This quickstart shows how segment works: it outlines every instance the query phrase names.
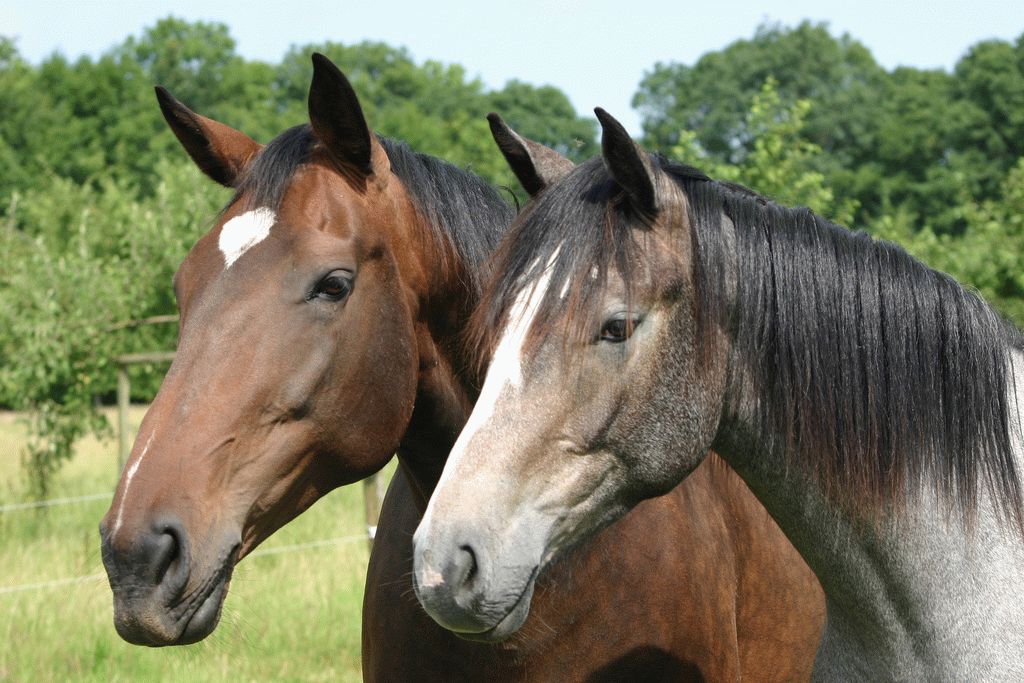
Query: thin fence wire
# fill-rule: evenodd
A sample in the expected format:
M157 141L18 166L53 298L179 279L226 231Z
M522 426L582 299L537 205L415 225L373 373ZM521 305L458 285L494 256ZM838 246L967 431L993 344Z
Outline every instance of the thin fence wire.
M23 510L43 508L64 505L73 504L104 499L111 500L114 492L97 493L73 497L60 498L37 501L22 502L0 505L0 513Z
M351 535L306 542L259 549L251 553L249 557L256 557L295 552L366 540L366 535ZM106 577L103 572L86 575L4 587L0 587L0 595L4 595L36 590L49 589L97 581Z
M27 591L54 588L96 581L105 577L105 573L95 573L82 576L65 578L47 581L29 583L5 587L0 587L0 595L18 593Z

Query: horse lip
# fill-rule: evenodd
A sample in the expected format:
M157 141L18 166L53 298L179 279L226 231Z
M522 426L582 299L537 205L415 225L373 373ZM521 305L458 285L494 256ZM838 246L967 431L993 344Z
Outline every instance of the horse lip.
M222 607L229 588L231 578L230 574L214 584L204 599L198 601L198 605L185 622L180 636L174 644L179 645L191 644L199 641L210 635L219 623Z
M170 608L171 612L184 607L183 613L176 621L180 626L179 636L169 645L184 645L198 642L213 632L218 624L224 601L227 594L236 561L239 544L235 544L227 554L220 567L197 589Z
M534 567L521 593L516 601L504 616L491 628L481 632L454 632L459 638L470 641L485 643L496 643L506 640L518 631L522 626L529 614L530 605L536 584L536 579L540 569L539 565Z

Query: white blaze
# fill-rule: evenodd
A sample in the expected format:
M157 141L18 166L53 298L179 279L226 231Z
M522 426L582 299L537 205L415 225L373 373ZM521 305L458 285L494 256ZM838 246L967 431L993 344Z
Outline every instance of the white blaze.
M248 250L265 239L276 219L275 212L268 208L263 207L242 214L231 219L224 224L219 236L218 245L225 258L225 268L229 268L238 258Z
M551 268L557 258L559 251L557 248L550 258L544 271L533 287L523 287L510 310L508 321L491 361L482 390L469 419L452 451L451 456L462 450L475 433L493 414L496 402L507 384L517 388L522 382L522 352L526 337L550 284Z
M110 535L111 540L115 536L122 524L123 520L123 514L129 488L133 478L137 472L142 461L148 451L155 434L155 431L150 434L142 451L139 456L135 461L127 470L125 476L125 483L115 522Z
M488 421L494 413L496 404L507 387L518 388L522 381L522 352L527 334L550 285L551 269L559 253L557 248L550 258L545 269L533 287L524 287L519 293L510 310L508 321L492 358L481 393L467 422L451 451L435 491L440 490L456 468L473 437ZM419 529L428 528L437 495L432 498Z

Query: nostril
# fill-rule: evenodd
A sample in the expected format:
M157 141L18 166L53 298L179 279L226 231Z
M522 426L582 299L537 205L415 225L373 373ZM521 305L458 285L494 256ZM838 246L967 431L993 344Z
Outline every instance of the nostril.
M476 552L471 545L460 545L451 560L451 564L448 566L445 578L457 602L462 603L472 599L475 591L475 580L478 575L479 569Z
M185 587L189 574L187 537L181 524L175 521L171 521L163 524L158 527L156 543L151 561L156 585L161 586L174 597Z
M430 616L447 628L460 634L484 632L494 626L489 606L494 597L490 581L489 554L486 540L469 533L457 533L433 540L430 546L418 545L414 556L415 572L414 587L422 605Z
M180 546L176 534L166 531L159 536L154 554L153 566L155 575L155 584L162 584L168 571L180 560Z
M460 567L460 575L462 578L462 583L470 583L476 575L478 570L478 565L475 550L469 545L460 545L457 562Z

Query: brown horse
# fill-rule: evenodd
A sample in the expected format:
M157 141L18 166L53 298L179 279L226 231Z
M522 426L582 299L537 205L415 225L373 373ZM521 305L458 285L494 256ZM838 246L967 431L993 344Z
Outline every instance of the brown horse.
M204 173L237 191L212 230L196 244L174 278L182 323L177 357L147 415L101 531L103 556L114 595L115 627L130 642L152 645L193 643L216 627L233 566L263 540L330 490L380 469L397 450L401 466L387 495L368 572L364 614L364 676L369 680L575 680L641 676L666 678L755 676L782 679L806 676L820 631L822 605L812 577L740 482L723 467L706 467L683 488L648 504L542 577L532 616L518 640L497 644L469 642L439 627L420 610L411 591L411 536L470 408L479 382L459 341L463 323L478 296L485 261L512 214L491 187L465 172L371 134L349 82L325 57L315 56L307 125L288 130L263 148L242 133L196 114L159 89L160 107L176 135ZM656 537L642 532L654 524L665 531ZM688 562L680 562L679 547L691 548Z

